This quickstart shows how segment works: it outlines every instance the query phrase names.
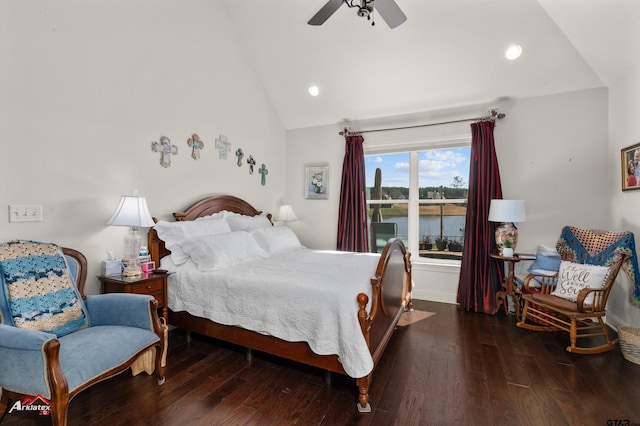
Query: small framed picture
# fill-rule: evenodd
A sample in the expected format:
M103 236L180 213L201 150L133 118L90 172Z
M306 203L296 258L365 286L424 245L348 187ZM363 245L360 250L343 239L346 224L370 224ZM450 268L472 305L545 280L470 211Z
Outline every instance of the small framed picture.
M314 166L312 167L305 167L305 199L328 199L328 186L329 166Z
M621 161L622 191L640 189L640 143L621 149Z

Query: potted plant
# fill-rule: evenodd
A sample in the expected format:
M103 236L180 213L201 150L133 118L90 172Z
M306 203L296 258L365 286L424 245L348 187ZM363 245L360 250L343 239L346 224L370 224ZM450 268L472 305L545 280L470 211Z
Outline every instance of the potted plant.
M445 250L447 246L448 240L446 237L441 237L436 239L436 246L439 251L443 251Z
M420 250L430 250L432 247L432 242L429 236L427 235L425 235L422 240L419 244Z
M449 243L448 248L449 246L449 251L454 252L461 252L463 247L463 243L456 240L450 240Z
M502 251L502 255L506 257L512 257L514 253L513 250L511 241L508 240L504 242L504 245Z

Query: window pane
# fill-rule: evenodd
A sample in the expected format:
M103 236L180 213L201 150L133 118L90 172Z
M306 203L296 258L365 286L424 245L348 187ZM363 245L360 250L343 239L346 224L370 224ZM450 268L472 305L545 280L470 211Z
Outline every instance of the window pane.
M462 251L467 206L470 147L448 148L407 152L403 153L376 154L365 156L365 161L369 231L371 251L380 251L388 239L395 236L400 237L408 248L423 257L460 260Z
M409 153L395 153L393 154L388 154L365 156L365 164L367 195L368 200L374 199L391 200L407 200L409 197ZM376 174L378 174L380 183L380 190L376 193Z
M468 187L468 181L470 162L470 147L431 150L419 152L419 199L467 199Z
M376 205L369 205L367 211L369 220L370 252L381 252L388 239L397 237L401 238L406 245L408 245L408 204L384 204L379 207ZM378 218L381 220L372 220Z
M470 147L461 147L423 151L419 152L419 196L420 200L419 215L419 255L423 257L452 259L460 259L461 256L466 216L466 201L468 194L468 181L470 162Z
M462 247L464 240L464 232L466 216L466 203L448 203L444 201L436 204L421 204L419 209L420 213L419 218L419 256L424 257L447 259L461 259Z

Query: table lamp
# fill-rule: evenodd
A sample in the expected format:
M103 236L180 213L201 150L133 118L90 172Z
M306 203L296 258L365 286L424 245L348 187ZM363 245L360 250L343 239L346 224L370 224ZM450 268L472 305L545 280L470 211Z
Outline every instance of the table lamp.
M275 220L277 221L288 222L292 221L297 220L297 217L294 212L291 206L292 205L282 205L279 209L278 213Z
M524 200L515 200L493 199L491 201L488 220L492 222L500 222L501 224L497 227L495 232L496 244L501 254L507 256L512 256L517 244L518 236L518 231L514 223L526 221L525 206ZM504 244L508 242L507 247Z
M123 195L117 208L106 224L117 226L130 226L129 231L125 238L125 254L124 259L125 267L122 273L122 277L136 277L142 274L138 259L141 242L141 238L138 232L138 228L143 227L150 227L155 224L149 212L145 198L138 196L135 190L131 196Z

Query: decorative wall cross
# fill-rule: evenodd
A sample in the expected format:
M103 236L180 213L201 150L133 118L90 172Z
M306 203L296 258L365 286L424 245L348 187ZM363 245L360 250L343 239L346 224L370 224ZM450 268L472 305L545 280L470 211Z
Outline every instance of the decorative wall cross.
M160 137L160 142L152 142L151 147L153 152L161 152L160 163L161 165L166 168L170 167L171 163L171 154L178 155L178 149L176 145L171 145L170 139L165 136Z
M258 171L261 175L261 185L264 186L266 185L266 175L268 174L268 170L265 165L264 162L259 169L258 170Z
M200 150L204 148L204 143L200 139L198 135L194 133L191 138L189 138L187 142L188 146L192 148L192 152L191 156L194 160L198 160L200 157Z
M241 167L242 165L242 160L244 156L244 154L241 148L238 148L235 153L236 156L238 160L237 163L238 167Z
M252 174L253 174L254 169L253 168L256 163L256 162L252 155L249 155L247 162L249 165L249 173Z
M220 135L215 141L215 148L220 150L219 151L219 159L227 159L228 157L228 153L231 147L231 143L229 142L227 137L224 135Z

